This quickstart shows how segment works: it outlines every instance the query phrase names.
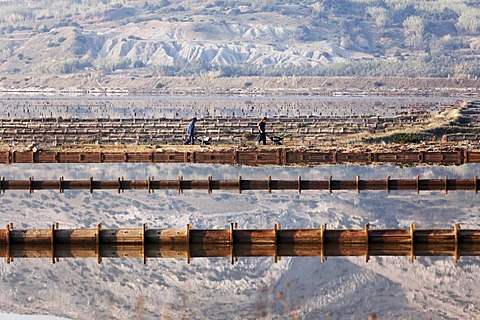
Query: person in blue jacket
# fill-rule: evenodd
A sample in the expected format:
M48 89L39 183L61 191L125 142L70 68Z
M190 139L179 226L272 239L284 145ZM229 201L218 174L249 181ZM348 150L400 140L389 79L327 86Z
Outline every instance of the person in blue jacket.
M195 118L194 116L188 125L186 133L187 135L186 139L184 142L185 145L192 144L190 145L194 145L195 124L195 123L197 120L196 116Z

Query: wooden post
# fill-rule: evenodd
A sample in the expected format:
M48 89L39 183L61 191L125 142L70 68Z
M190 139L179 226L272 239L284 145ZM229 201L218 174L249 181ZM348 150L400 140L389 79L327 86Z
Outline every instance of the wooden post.
M328 183L328 190L331 195L332 193L332 176L329 176Z
M33 187L33 183L34 177L29 177L29 193L32 194L34 193Z
M119 195L121 192L121 179L119 176L117 182L118 191Z
M322 263L325 262L326 258L325 253L325 232L327 228L327 224L323 224L321 227L320 233L321 237L321 261Z
M411 263L413 263L416 257L415 256L415 232L416 226L413 222L410 226L410 240L411 250L410 259Z
M301 193L301 176L298 176L298 193Z
M448 176L446 175L444 180L445 190L445 194L448 194Z
M0 181L0 189L1 189L0 193L5 193L5 185L4 187L5 178L3 175Z
M359 186L359 182L360 178L357 174L356 179L356 192L359 193L360 191Z
M274 260L276 264L278 260L277 251L277 244L278 246L277 239L277 231L279 227L279 224L278 226L276 222L274 225Z
M230 223L230 257L230 261L231 265L234 265L234 249L233 251L234 245L233 246L234 239L233 235L234 229L234 223Z
M389 183L390 179L390 175L387 175L385 183L386 189L387 194L390 194L390 187Z
M96 235L96 244L97 262L99 265L102 261L102 258L100 250L101 248L101 233L102 225L100 222L97 226Z
M418 195L420 190L419 179L419 175L417 175L416 178L416 191Z
M208 182L208 194L211 194L212 192L212 187L211 183L212 179L212 176L208 176L207 180Z
M181 181L183 180L183 176L179 176L178 179L178 193L181 194L183 193L183 190L181 186Z
M271 194L271 176L268 176L267 183L268 193Z
M233 226L235 230L238 229L238 224L236 221ZM235 262L238 262L238 257L233 258L235 259ZM232 245L232 250L233 248L233 243Z
M191 259L190 252L190 231L192 228L192 224L187 224L186 229L186 237L187 255L187 264L190 264Z
M242 178L242 176L239 176L238 179L238 189L240 195L242 192L241 184Z
M474 183L475 193L478 194L478 175L475 175L474 179Z
M10 224L7 224L6 227L6 263L9 264L10 264L11 260L10 253Z
M63 184L64 178L63 176L59 178L59 192L60 194L64 193Z
M55 224L52 224L51 227L50 231L51 235L50 243L51 249L51 255L52 263L55 264L55 234L54 236L55 228Z
M90 177L89 182L89 189L90 193L93 193L93 177Z
M150 194L155 192L155 191L152 186L152 182L154 179L153 175L152 177L149 177L148 180L148 193Z
M456 223L454 226L454 240L455 244L454 259L455 263L457 263L460 258L458 250L459 243L458 242L458 235L460 227L460 224Z
M230 236L229 243L232 244L233 244L233 239L234 239L233 235L234 223L230 223Z
M365 258L366 258L366 262L368 262L370 258L369 253L369 233L370 225L368 222L365 226L365 236L366 246L365 244L366 249Z
M143 223L142 230L142 253L143 263L146 264L147 260L146 252L145 251L146 241L145 237L147 226L147 224L145 223Z

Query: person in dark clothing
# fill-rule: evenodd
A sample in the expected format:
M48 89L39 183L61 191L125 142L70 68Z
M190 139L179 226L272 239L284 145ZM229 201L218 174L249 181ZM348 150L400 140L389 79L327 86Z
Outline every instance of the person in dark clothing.
M187 136L184 142L185 145L192 144L190 145L194 145L194 144L195 124L197 120L197 119L195 116L190 122L187 128L186 134Z
M259 131L258 143L262 142L264 146L265 144L266 146L266 125L267 117L263 117L261 121L259 122L257 127Z

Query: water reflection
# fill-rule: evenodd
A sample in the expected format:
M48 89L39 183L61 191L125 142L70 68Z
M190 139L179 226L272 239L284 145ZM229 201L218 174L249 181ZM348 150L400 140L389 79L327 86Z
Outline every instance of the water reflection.
M13 264L0 264L2 309L18 313L50 314L78 319L89 318L166 318L292 318L321 319L330 314L332 320L353 317L365 319L373 311L380 318L475 318L480 311L478 277L480 263L478 257L462 257L456 265L453 258L439 257L420 257L412 264L407 257L372 257L367 264L363 255L349 258L329 258L323 265L319 257L283 258L276 263L272 257L242 257L232 266L228 258L194 258L189 265L184 259L148 259L146 266L138 259L104 259L100 265L95 259L63 259L52 265L51 259L16 259ZM191 223L197 228L226 227L234 220L243 228L269 228L278 221L285 228L318 227L325 223L334 228L361 228L368 222L377 228L404 228L414 221L418 227L443 228L458 222L466 228L480 228L478 196L471 192L423 192L419 195L409 192L334 192L272 192L223 192L187 191L182 194L172 191L114 193L110 192L66 191L64 195L52 190L33 194L13 191L0 196L3 225L13 221L19 228L45 227L55 222L66 228L93 228L99 222L110 228L138 226L143 222L160 227L178 227ZM403 169L391 166L331 166L307 168L246 168L223 166L183 165L17 165L5 167L2 174L8 178L23 179L33 176L37 179L57 179L61 176L71 179L88 179L91 175L101 180L123 175L126 179L144 179L148 176L174 179L181 175L195 179L205 179L209 174L221 180L239 176L253 179L270 175L278 179L295 179L298 175L311 179L325 179L331 175L339 179L351 179L357 175L365 179L382 179L389 175L396 178L411 178L419 174L422 178L471 178L479 173L479 166L440 167L428 166Z
M217 257L226 258L232 265L239 261L239 258L258 257L273 257L275 264L283 257L319 257L323 263L329 257L353 257L364 256L367 263L371 257L380 256L409 256L412 263L418 257L426 256L453 257L456 263L462 256L471 257L480 255L480 243L465 243L457 245L453 243L445 243L417 244L413 246L409 244L388 244L376 243L367 245L355 243L325 244L276 244L192 244L188 245L174 244L169 245L159 244L133 244L129 245L103 244L99 246L94 243L73 245L63 244L53 246L44 244L18 244L7 247L0 246L0 257L9 259L11 263L17 259L51 259L53 263L58 263L60 259L77 258L85 258L96 259L99 264L106 259L119 259L123 258L140 259L146 264L148 259L182 259L189 263L197 258L212 258Z

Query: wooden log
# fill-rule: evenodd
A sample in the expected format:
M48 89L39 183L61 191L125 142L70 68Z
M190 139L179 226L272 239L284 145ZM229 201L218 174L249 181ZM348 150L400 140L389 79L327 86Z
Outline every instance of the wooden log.
M415 229L415 243L454 243L454 234L452 229L439 229L435 230Z
M192 229L190 232L190 243L193 244L230 244L230 231L225 229L219 230L196 230Z
M147 245L148 244L167 244L165 243L172 244L186 244L187 233L186 229L179 229L181 230L173 229L147 229L145 235Z
M397 229L369 229L369 242L372 244L380 243L381 244L387 244L391 243L400 244L411 244L410 232L409 230Z
M339 244L348 243L358 243L365 244L365 235L364 230L347 230L349 229L341 230L335 230L329 229L324 231L324 235L325 243L341 243Z
M129 229L102 229L100 237L101 237L101 243L134 243L141 244L143 240L143 229L139 228L133 228Z
M275 244L275 235L276 234L275 230L269 229L260 229L252 230L238 229L234 230L233 237L235 244L247 244L266 243L270 243Z
M277 231L277 244L291 244L296 243L294 244L313 243L321 243L321 229L281 229Z

